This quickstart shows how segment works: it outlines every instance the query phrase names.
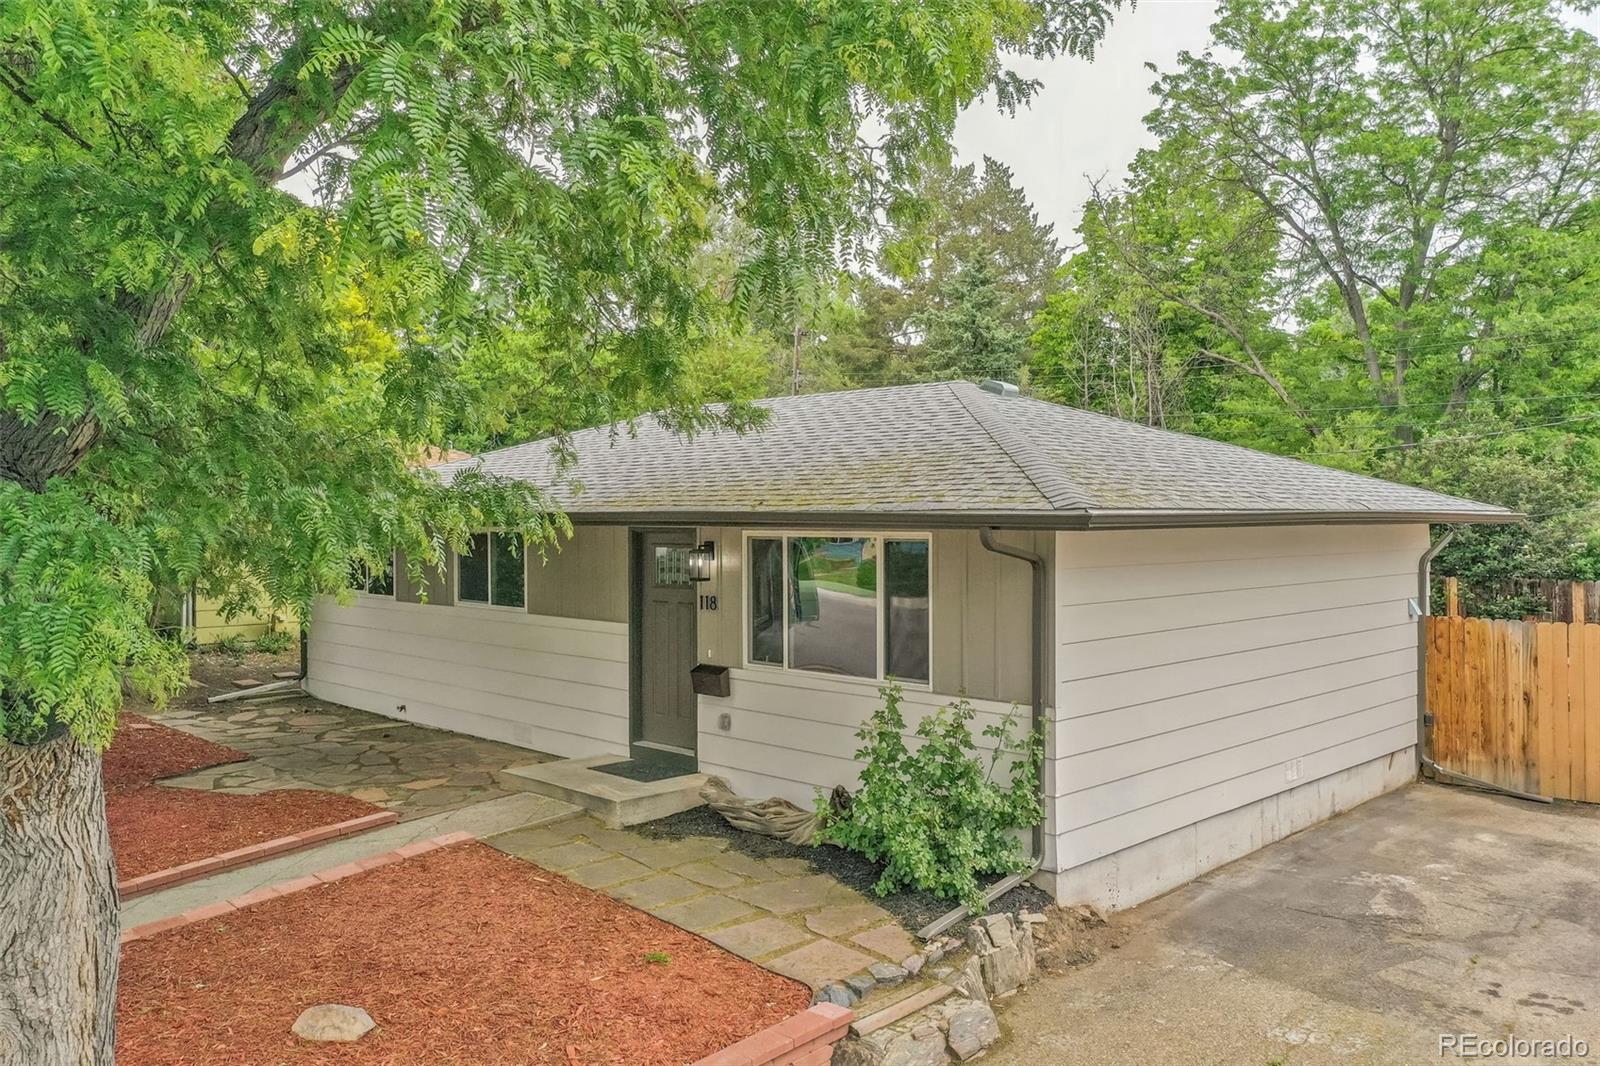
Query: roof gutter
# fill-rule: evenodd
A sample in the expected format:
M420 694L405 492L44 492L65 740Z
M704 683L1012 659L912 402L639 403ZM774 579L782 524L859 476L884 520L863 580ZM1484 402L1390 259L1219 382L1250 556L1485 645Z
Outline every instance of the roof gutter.
M731 511L674 509L587 512L579 508L563 509L573 523L591 525L694 525L800 529L829 527L886 530L970 529L992 527L1022 530L1078 530L1330 525L1503 523L1519 521L1526 516L1510 512L1316 511L1020 510L1011 512L945 510Z
M1521 521L1527 516L1521 513L1508 511L1389 511L1197 510L1193 511L1125 509L1119 510L1096 509L1088 512L1086 528L1095 529L1120 528L1165 528L1225 526L1303 525L1401 523L1453 524L1460 523L1509 523Z
M1048 577L1043 557L1034 552L1001 544L994 539L995 529L985 526L979 529L979 542L989 552L1026 562L1030 565L1032 572L1031 689L1031 729L1034 736L1044 738L1047 734L1045 699L1045 682L1048 645ZM1030 829L1031 847L1026 870L1002 879L983 894L984 907L1033 875L1041 867L1044 851L1044 822L1048 809L1048 798L1045 793L1045 772L1041 765L1038 783L1042 819ZM941 933L963 917L968 911L962 906L953 909L918 931L918 936L925 941Z

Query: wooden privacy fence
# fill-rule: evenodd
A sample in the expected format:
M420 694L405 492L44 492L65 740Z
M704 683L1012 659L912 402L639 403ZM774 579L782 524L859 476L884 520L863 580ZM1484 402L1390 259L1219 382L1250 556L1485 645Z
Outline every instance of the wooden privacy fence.
M1442 580L1447 614L1469 616L1478 613L1485 601L1521 600L1529 613L1523 620L1543 620L1581 623L1587 619L1600 619L1600 582L1584 582L1550 579L1508 579L1485 583L1463 584L1455 577L1447 577Z
M1426 690L1431 758L1446 769L1510 789L1561 799L1600 802L1600 624L1512 621L1454 617L1426 618Z

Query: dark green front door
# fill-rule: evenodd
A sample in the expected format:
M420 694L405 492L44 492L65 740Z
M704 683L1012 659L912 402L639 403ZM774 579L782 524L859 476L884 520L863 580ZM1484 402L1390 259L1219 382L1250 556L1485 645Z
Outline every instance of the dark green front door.
M689 771L696 767L697 700L692 688L691 671L697 660L696 593L689 577L688 555L694 545L694 530L664 530L635 533L634 544L635 653L636 657L632 751L635 758L676 764Z

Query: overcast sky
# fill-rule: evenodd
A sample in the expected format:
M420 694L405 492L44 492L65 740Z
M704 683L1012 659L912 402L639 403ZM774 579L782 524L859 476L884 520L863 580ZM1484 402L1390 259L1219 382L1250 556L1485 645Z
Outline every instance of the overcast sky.
M1120 177L1138 149L1153 143L1141 121L1155 102L1149 91L1155 77L1144 65L1151 62L1164 72L1173 70L1179 51L1201 52L1207 45L1216 5L1210 0L1141 0L1133 11L1122 10L1115 17L1093 61L1068 58L1041 62L1024 59L1016 68L1043 83L1031 106L1008 118L989 99L968 110L957 125L956 148L963 162L974 162L988 155L1010 166L1044 221L1055 223L1057 239L1067 246L1078 242L1075 228L1089 188L1088 176Z

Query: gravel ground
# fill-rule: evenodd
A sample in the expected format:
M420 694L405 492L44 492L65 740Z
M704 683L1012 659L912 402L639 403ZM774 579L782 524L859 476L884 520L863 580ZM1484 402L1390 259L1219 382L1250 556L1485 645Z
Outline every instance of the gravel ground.
M891 914L906 930L914 932L954 908L954 901L940 899L927 892L903 892L884 897L877 896L873 888L882 873L882 867L853 852L831 845L799 845L736 829L708 807L702 807L634 827L635 832L661 839L678 839L694 836L718 837L730 841L730 847L753 858L798 858L806 860L814 872L829 876L868 897ZM1041 911L1053 902L1047 893L1025 882L990 904L989 913L1009 913L1021 910ZM949 931L958 937L967 923L964 919Z

